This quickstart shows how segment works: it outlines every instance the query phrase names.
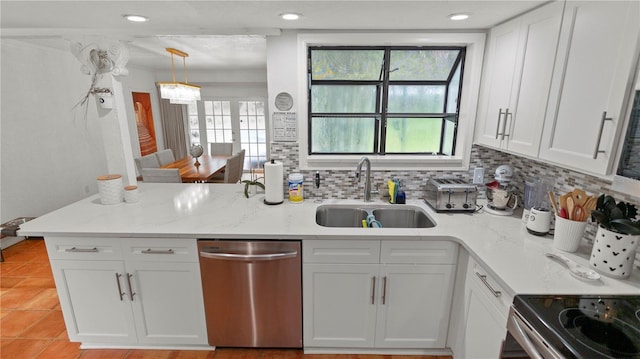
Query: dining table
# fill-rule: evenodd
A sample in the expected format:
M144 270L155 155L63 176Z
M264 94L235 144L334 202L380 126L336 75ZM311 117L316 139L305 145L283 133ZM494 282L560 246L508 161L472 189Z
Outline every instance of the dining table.
M180 173L181 179L183 183L202 182L206 182L217 174L223 172L226 166L227 159L232 156L224 155L212 155L204 154L197 158L197 163L195 158L191 156L188 156L162 166L160 168L178 168Z

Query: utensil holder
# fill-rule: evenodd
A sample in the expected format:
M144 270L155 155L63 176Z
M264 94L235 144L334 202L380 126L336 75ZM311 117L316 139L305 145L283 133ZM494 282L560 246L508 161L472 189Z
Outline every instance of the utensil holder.
M556 215L555 220L554 238L553 243L554 247L565 252L575 252L579 247L587 225L587 222L569 220Z
M590 259L590 266L604 275L614 278L622 279L627 278L631 275L635 258L635 251L640 240L640 236L636 235L623 234L611 231L601 226L599 226L595 237Z

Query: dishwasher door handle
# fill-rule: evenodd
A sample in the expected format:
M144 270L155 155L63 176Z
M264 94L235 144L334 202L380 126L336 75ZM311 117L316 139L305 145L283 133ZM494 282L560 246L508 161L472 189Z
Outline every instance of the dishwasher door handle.
M263 261L280 260L285 259L294 258L298 255L298 251L283 252L263 254L238 254L234 253L214 252L207 252L201 251L200 254L201 257L212 259L226 260L237 261Z

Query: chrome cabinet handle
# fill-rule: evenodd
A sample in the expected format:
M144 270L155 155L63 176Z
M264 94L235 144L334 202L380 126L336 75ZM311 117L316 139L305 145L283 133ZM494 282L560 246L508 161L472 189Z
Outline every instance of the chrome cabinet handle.
M128 273L127 274L127 280L130 293L130 300L133 301L134 299L134 295L136 294L133 290L132 286L131 279L133 276L132 274Z
M372 278L372 286L371 299L371 303L372 305L375 304L375 294L376 278L374 275Z
M506 130L508 118L512 118L512 113L510 113L508 107L505 111L504 115L504 120L502 130L501 136L502 134L501 140L504 140L505 137L509 137L509 134L506 134Z
M123 301L123 298L126 293L122 292L120 281L120 278L122 275L118 273L115 273L117 285L119 296L121 301Z
M500 131L500 126L501 118L504 113L505 117L505 123L506 121L506 117L507 111L503 112L501 107L499 110L498 119L498 121L496 127L496 132L495 139L499 139L498 138L500 134L499 129Z
M387 280L387 276L383 277L383 289L382 300L382 304L385 305L386 303L386 294Z
M147 249L140 252L143 254L174 254L176 253L172 250L174 249L163 250L151 249Z
M96 247L90 248L80 248L73 247L65 249L65 252L82 253L94 253L98 252L98 249Z
M614 119L610 117L605 116L608 114L605 110L602 115L601 123L599 128L599 132L598 132L596 145L595 150L593 155L593 159L596 159L599 153L604 153L607 152L603 150L599 150L600 144L601 142L604 125L606 121L611 121Z
M488 276L480 274L479 272L475 272L475 273L489 290L490 290L495 297L500 297L501 295L501 291L496 291L488 282L486 278Z

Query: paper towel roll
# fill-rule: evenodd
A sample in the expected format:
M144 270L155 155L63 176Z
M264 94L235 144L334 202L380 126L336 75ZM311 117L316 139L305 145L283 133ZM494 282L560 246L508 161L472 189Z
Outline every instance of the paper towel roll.
M272 161L264 164L265 185L265 204L279 204L283 202L284 196L284 178L283 163Z

